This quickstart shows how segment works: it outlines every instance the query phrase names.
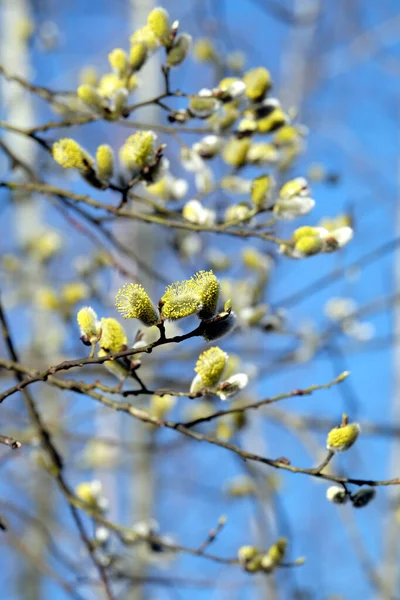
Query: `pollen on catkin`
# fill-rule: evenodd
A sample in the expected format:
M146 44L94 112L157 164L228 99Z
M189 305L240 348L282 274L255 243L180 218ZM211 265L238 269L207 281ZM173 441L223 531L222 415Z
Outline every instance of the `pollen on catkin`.
M216 346L208 349L200 355L196 364L195 371L200 377L205 387L212 388L218 384L222 376L226 366L228 358L228 355L218 347Z
M124 144L120 149L119 156L122 164L127 168L131 170L143 169L154 157L154 142L157 136L151 131L139 131L128 137Z
M77 321L82 335L86 335L89 340L98 336L99 330L99 324L96 312L94 311L92 307L87 306L80 309L77 314Z
M333 452L340 452L344 451L348 449L354 444L358 437L360 430L360 425L357 423L350 423L348 424L339 426L333 429L328 433L326 445L327 449Z
M211 319L215 314L217 307L219 292L220 289L218 280L213 271L206 271L202 270L193 275L192 280L198 288L201 300L201 308L198 313L199 318L204 319Z
M54 160L64 168L74 168L81 169L85 167L85 153L79 144L74 140L70 138L63 138L53 144L52 153Z
M199 288L192 279L183 281L175 282L169 285L160 301L161 309L161 313L164 319L171 320L175 320L189 316L197 312L201 306L201 296Z
M118 321L113 318L102 318L100 323L101 333L100 342L99 342L102 349L112 352L120 352L127 344L127 337L124 330Z
M118 310L125 319L135 318L140 320L144 325L149 326L155 325L159 320L159 314L157 309L154 305L144 288L140 284L128 283L123 286L116 294L115 303Z

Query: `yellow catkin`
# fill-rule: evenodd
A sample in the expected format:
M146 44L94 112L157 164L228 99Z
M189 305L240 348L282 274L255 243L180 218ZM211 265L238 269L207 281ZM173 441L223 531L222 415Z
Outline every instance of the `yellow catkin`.
M96 312L91 307L87 306L80 309L77 314L77 321L80 328L81 332L89 338L97 337L99 330L99 325Z
M250 70L244 75L243 80L246 85L246 94L249 99L253 101L258 101L262 99L272 86L271 76L268 70L263 67L258 67Z
M96 166L97 174L100 180L108 181L113 175L114 171L114 154L112 149L108 144L103 144L98 147L96 153Z
M200 376L204 386L211 388L217 385L223 374L227 363L228 355L218 347L212 347L203 352L199 357L194 371Z
M127 344L127 337L124 330L118 321L113 318L102 318L100 324L101 333L100 342L100 347L111 352L118 352L124 349Z
M328 433L326 445L328 449L335 452L339 452L344 451L348 449L354 444L358 437L360 431L360 427L358 423L351 423L333 429Z
M154 142L156 137L154 133L150 131L140 131L129 136L120 150L120 160L126 168L133 170L145 167L154 155Z
M85 154L82 148L75 140L68 138L63 138L53 144L52 151L54 160L64 168L73 168L82 169L85 165L84 158L85 160Z
M214 273L211 271L198 271L192 278L192 280L198 288L201 301L201 308L198 313L199 318L204 319L210 319L216 312L220 288L218 280Z
M159 313L144 288L139 284L130 283L124 285L117 293L115 300L115 303L118 310L125 319L135 318L138 319L147 326L155 325L159 320Z
M184 280L186 281L175 282L169 285L160 301L162 306L161 310L163 319L174 320L186 317L196 313L201 305L201 298L198 286L191 280Z

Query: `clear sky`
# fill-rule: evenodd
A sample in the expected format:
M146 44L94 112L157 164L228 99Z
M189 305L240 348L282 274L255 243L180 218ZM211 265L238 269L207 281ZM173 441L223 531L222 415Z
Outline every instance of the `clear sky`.
M240 49L246 52L246 67L264 65L271 70L278 91L290 97L298 82L297 62L289 56L290 47L303 49L308 55L303 65L305 82L299 109L302 123L309 127L307 148L293 175L305 175L311 163L321 163L338 178L337 184L312 183L313 195L317 202L311 222L349 210L354 214L355 240L341 253L297 262L279 261L264 299L274 307L288 308L288 329L309 323L322 330L330 326L322 307L331 296L350 296L361 306L393 292L394 254L390 250L359 268L350 269L328 285L322 283L309 292L307 286L337 269L343 269L396 237L395 224L399 164L400 12L397 0L328 3L317 25L295 29L267 11L269 2L250 0L217 0L199 3L203 8L193 10L194 0L185 3L167 0L163 4L194 38L213 32L220 47L231 51ZM300 568L280 571L277 576L281 598L327 600L335 595L346 600L377 598L353 549L351 534L362 539L367 554L378 568L383 552L383 523L392 497L385 488L379 489L375 502L359 512L330 504L325 500L326 485L301 475L279 472L280 486L275 498L275 519L265 505L257 508L250 501L228 502L220 490L226 480L247 468L224 450L192 443L181 453L175 451L158 458L156 468L159 491L157 515L163 530L190 546L198 546L223 513L228 516L227 526L212 547L214 553L232 557L240 545L250 543L266 519L268 523L267 545L283 534L290 539L290 557L307 556L307 562ZM313 361L288 367L276 360L295 344L292 337L253 334L242 344L245 353L257 348L258 381L251 390L256 399L328 381L344 370L350 370L352 376L340 386L305 397L289 399L279 406L293 414L330 418L339 423L343 411L362 422L392 424L391 405L393 398L393 346L388 339L393 333L393 315L388 308L364 317L376 330L371 342L359 343L337 332ZM79 70L90 63L105 71L108 51L117 46L126 46L132 29L125 0L76 0L65 3L39 3L38 19L55 21L60 31L60 47L49 53L33 47L34 82L53 88L72 89L77 85ZM154 588L149 599L250 600L260 598L251 578L238 570L183 555L171 570L178 578L213 579L235 586L229 590ZM247 449L272 457L287 456L295 465L312 466L314 459L305 448L324 447L324 430L306 431L297 439L272 418L261 419L258 413L252 415L250 429L236 440ZM394 475L388 468L390 440L364 434L352 451L334 459L334 471L354 477L381 479ZM102 122L75 133L91 152L100 143L121 144L127 132ZM182 89L194 92L212 82L207 68L188 61L177 78ZM208 266L201 254L191 264L182 266L168 256L156 259L170 280ZM0 214L1 252L12 250L15 239L8 232L12 212L6 209ZM220 238L213 244L236 258L243 245L231 238ZM90 245L81 238L69 237L69 256L86 254ZM49 583L43 600L65 600L58 588ZM65 229L63 218L54 211L47 214L49 224ZM69 265L60 263L55 277L62 281L69 278ZM80 193L88 189L77 179L61 183ZM131 472L118 478L123 505L124 488L130 485ZM0 581L8 590L4 600L19 598L0 574ZM49 113L38 103L38 123L49 118ZM237 337L224 344L240 354ZM130 518L119 505L118 515L129 525ZM87 405L76 403L77 414L87 412ZM14 313L13 327L18 331L20 318ZM163 287L155 281L155 297ZM188 495L197 494L199 499L188 502ZM291 295L306 290L291 302Z

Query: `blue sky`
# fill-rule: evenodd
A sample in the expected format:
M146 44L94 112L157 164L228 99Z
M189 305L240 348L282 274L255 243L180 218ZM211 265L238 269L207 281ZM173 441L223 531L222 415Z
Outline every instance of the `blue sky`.
M350 265L395 236L394 223L398 186L400 29L384 25L400 18L396 0L377 3L360 2L352 20L345 17L346 1L324 7L324 15L309 41L311 91L301 104L302 121L310 130L306 150L293 175L303 175L311 163L321 163L340 177L338 185L313 184L313 194L317 203L311 222L351 208L355 219L355 239L342 253L297 262L279 261L265 300L274 306L335 269ZM265 504L259 512L251 501L227 502L220 489L228 478L243 471L244 466L224 450L193 443L156 459L156 478L158 486L156 515L163 529L189 546L198 546L223 513L229 517L227 526L212 547L214 553L232 557L239 545L251 543L263 520L269 521L266 545L282 534L290 538L290 557L307 556L307 562L300 568L278 572L279 599L294 598L294 589L310 591L310 598L327 599L335 594L346 599L376 597L354 552L349 535L349 521L358 532L372 561L378 566L382 555L382 525L390 503L386 488L379 489L376 501L359 512L329 504L325 499L326 485L304 476L280 473L281 486L276 499L278 517L271 519ZM342 370L351 370L351 377L345 384L304 398L287 400L278 407L294 414L331 418L339 422L343 411L362 421L390 424L393 395L393 349L389 344L376 350L368 342L364 348L339 335L333 338L337 353L322 352L311 364L270 368L271 360L291 344L273 336L252 334L243 347L257 348L259 377L252 390L256 399L330 380ZM61 46L51 54L32 48L36 83L71 90L77 85L80 68L90 63L105 71L108 51L117 46L126 47L131 33L126 2L76 0L60 7L50 2L40 18L55 20L61 32ZM245 46L247 67L265 64L280 90L283 54L295 33L259 7L260 3L249 0L218 0L218 12L210 12L211 2L203 4L207 9L197 12L172 0L164 2L172 17L180 19L182 29L197 37L215 29L220 47L232 51ZM361 305L393 292L394 255L389 252L380 259L299 300L287 309L290 326L311 320L322 329L328 326L322 307L331 296L347 295ZM159 600L171 598L252 600L260 597L251 578L235 568L226 568L201 559L181 556L171 572L178 577L219 580L236 584L232 591L177 588L176 595L169 590L155 589L151 598ZM288 456L295 465L311 466L313 460L294 436L263 413L253 415L250 430L236 441L250 451L257 450L271 457ZM334 471L352 476L381 479L391 476L388 470L389 440L362 435L355 449L334 459ZM73 132L91 151L101 142L120 144L128 133L123 127L115 131L109 124L101 123ZM212 83L208 68L189 61L172 80L187 92ZM157 259L171 279L206 266L201 255L192 264L182 266L170 257ZM393 333L393 318L389 310L368 317L380 339ZM117 476L121 494L119 516L128 526L130 517L123 508L124 490L134 486L130 469ZM81 238L69 237L68 257L87 253L90 245ZM221 237L214 245L237 257L244 243ZM70 278L69 260L56 264L55 275L61 281ZM365 28L375 35L370 49L357 51ZM47 585L42 599L63 600L65 596L51 584ZM325 432L306 432L307 443L324 446ZM66 229L60 214L50 211L45 215L51 225ZM78 399L74 403L75 416L94 409ZM61 182L78 192L89 190L80 180ZM14 238L6 235L1 243L1 251L13 250ZM7 600L18 599L10 575L7 586ZM38 105L38 122L50 118L42 104ZM9 210L2 213L6 229L13 214ZM20 317L14 312L13 328L18 332ZM238 350L238 337L225 345ZM227 33L219 28L221 19L225 19ZM71 481L79 481L80 474L72 473ZM155 285L155 295L163 290ZM80 431L90 430L81 424ZM18 563L13 561L14 574Z

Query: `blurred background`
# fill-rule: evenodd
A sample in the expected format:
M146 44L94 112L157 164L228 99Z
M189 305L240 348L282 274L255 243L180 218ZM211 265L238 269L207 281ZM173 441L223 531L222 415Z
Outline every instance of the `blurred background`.
M163 5L195 42L207 37L220 60L212 62L191 55L171 76L172 86L190 94L215 85L224 76L264 65L273 74L274 94L302 127L301 151L279 178L306 176L317 205L303 225L344 214L351 219L355 234L352 242L340 252L295 262L279 255L265 241L211 234L196 234L130 221L102 221L102 235L75 208L39 194L0 190L1 295L22 363L42 369L61 360L85 356L75 318L77 308L90 303L101 316L115 316L114 295L120 285L136 276L157 300L168 282L187 277L198 270L213 268L222 282L222 291L243 309L240 329L220 344L251 377L245 396L252 401L328 382L347 369L352 375L341 384L308 396L291 398L248 414L246 426L227 434L240 447L269 458L288 457L296 466L313 467L324 455L326 432L340 422L342 411L361 424L362 433L354 449L335 458L330 469L338 475L380 480L400 476L399 273L400 216L397 205L400 181L399 77L400 73L400 9L397 1L321 0L164 0ZM303 566L276 570L271 576L245 574L240 568L184 553L171 553L144 545L123 546L112 534L96 533L94 524L86 518L94 536L109 535L101 553L116 556L115 598L138 600L190 599L235 600L346 600L362 598L400 599L399 556L400 496L397 487L378 487L375 500L360 510L326 501L327 482L245 462L226 450L133 422L81 395L36 383L31 389L65 461L70 485L99 480L108 503L107 519L127 527L140 523L155 529L178 544L197 549L224 514L228 521L209 550L215 555L234 559L240 546L252 543L265 549L283 535L289 539L288 559L307 557ZM112 203L116 193L93 190L72 171L60 170L36 140L11 132L4 122L23 129L65 118L54 97L7 79L7 72L53 92L74 92L79 84L107 71L107 54L116 47L129 48L129 36L146 22L153 0L74 0L64 3L51 0L0 0L1 111L0 180L26 180L26 170L15 168L14 152L42 181ZM105 597L62 497L47 469L40 442L18 393L0 406L0 433L14 436L24 444L17 452L0 445L0 514L9 528L0 534L0 597L6 600L65 600L77 592L87 600ZM154 104L136 112L124 123L97 121L81 126L39 132L49 143L70 135L91 152L105 142L117 149L139 124L169 125L164 111ZM191 340L172 349L163 347L144 359L141 372L154 386L188 390L201 343ZM193 144L200 136L157 131L174 175L190 181L186 201L201 192L179 161L180 146ZM131 94L135 104L163 92L162 55L156 54L139 74L139 87ZM253 326L245 318L248 287L257 289L264 319ZM265 274L249 269L242 252L251 246L270 259ZM179 397L169 416L177 421L195 413L197 401ZM205 196L205 205L223 210L233 199L229 191L217 189ZM100 365L92 365L77 376L116 384ZM0 369L1 389L14 385L13 373ZM294 227L287 224L278 228L279 238L290 237ZM129 340L134 340L138 323L127 322ZM222 177L223 164L212 165L215 179ZM149 398L138 397L134 404L148 409ZM176 110L186 105L182 98L170 99ZM190 330L190 320L178 324L181 332ZM238 497L238 482L251 488ZM248 167L246 177L256 176L255 167Z

